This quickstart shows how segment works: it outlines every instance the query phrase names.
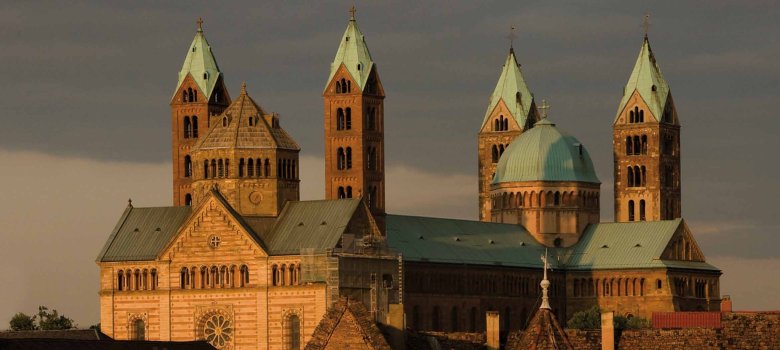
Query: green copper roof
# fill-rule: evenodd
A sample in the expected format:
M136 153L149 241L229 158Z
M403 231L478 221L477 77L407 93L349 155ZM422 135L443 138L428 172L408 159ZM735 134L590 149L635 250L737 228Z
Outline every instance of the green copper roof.
M496 265L538 268L542 267L540 256L544 253L544 249L522 226L516 225L452 219L396 215L386 215L386 227L389 246L403 255L404 260L411 261L487 265Z
M661 260L661 255L674 235L684 222L681 218L674 220L646 222L602 223L588 226L577 244L569 248L566 254L565 269L570 270L639 268L661 268L666 267L711 270L719 270L704 262Z
M648 38L645 36L641 50L629 79L624 89L624 93L618 109L615 121L616 121L625 108L628 101L632 94L636 90L647 104L655 118L660 122L668 98L670 89L662 74L659 66L650 47Z
M530 181L575 181L595 183L601 183L596 175L593 164L586 150L577 139L560 131L555 125L545 118L535 124L534 127L524 132L512 142L501 157L497 166L493 184L507 182Z
M175 235L180 227L192 212L190 206L169 207L135 208L128 205L96 260L104 262L113 261L130 261L155 260L158 254Z
M272 255L300 254L301 249L313 249L318 252L336 247L349 223L361 203L360 198L350 199L302 201L287 202L277 221L265 240Z
M222 74L220 71L215 58L201 28L199 28L190 46L181 70L178 75L177 91L187 75L190 73L200 89L202 94L206 96L207 100L210 98L218 79Z
M341 40L337 53L330 67L330 71L326 86L330 83L341 64L344 64L347 70L351 75L353 79L359 86L362 91L374 64L365 40L364 36L357 26L355 18L352 17Z
M510 111L513 117L521 128L525 127L527 117L530 112L533 101L533 97L524 79L515 55L513 49L510 49L497 84L490 98L490 103L487 109L483 122L483 127L488 121L490 115L502 99Z

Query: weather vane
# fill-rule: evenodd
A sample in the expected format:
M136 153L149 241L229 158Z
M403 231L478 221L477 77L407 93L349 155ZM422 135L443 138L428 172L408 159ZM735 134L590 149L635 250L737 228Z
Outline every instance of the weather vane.
M645 37L647 37L651 24L650 18L651 16L649 12L644 15L642 26L644 31Z
M507 37L509 39L510 43L510 48L513 48L513 42L516 37L515 30L516 32L516 28L513 26L511 26L510 31L510 32Z
M545 99L543 99L541 104L536 108L539 110L540 110L540 114L542 119L546 119L547 118L550 107L550 106Z

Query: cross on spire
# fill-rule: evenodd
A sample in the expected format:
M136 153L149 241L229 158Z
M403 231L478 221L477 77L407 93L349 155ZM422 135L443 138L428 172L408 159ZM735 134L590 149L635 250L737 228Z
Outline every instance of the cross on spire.
M203 21L201 17L200 16L196 22L198 27L198 32L202 32L202 27Z
M643 27L645 37L647 37L651 24L651 19L650 21L651 16L649 12L645 14L643 18L642 29Z
M545 119L547 118L550 107L550 106L544 98L539 106L537 106L537 110L539 110L541 119Z
M507 37L510 43L510 49L514 48L513 47L513 42L516 37L515 30L516 32L516 29L513 25L512 27L511 25L509 35L508 33Z
M350 15L350 20L354 21L355 20L356 8L354 5L352 5L349 11Z

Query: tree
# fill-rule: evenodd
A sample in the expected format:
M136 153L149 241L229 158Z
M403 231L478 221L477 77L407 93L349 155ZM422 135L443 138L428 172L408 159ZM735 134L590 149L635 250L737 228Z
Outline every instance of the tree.
M10 321L10 329L14 331L33 330L37 329L36 322L36 316L32 316L32 317L21 312L15 314Z
M44 306L39 306L39 310L38 314L39 320L39 328L42 330L64 330L74 328L72 319L68 318L63 315L59 315L57 310L55 309L50 312L48 308Z

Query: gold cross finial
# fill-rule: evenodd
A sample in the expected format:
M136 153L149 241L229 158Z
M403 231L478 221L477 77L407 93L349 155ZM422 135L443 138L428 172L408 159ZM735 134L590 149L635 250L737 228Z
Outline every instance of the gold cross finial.
M543 98L542 103L536 108L540 111L541 119L545 119L547 118L550 107L546 100L545 101Z
M510 27L510 32L507 37L509 39L510 43L510 49L513 48L513 42L516 37L515 30L516 32L516 28L513 26Z
M350 13L350 20L355 20L356 8L354 5L352 5L349 11Z
M649 12L644 15L642 26L644 31L645 38L646 37L647 37L651 23L650 18L651 16Z
M196 22L198 26L198 31L201 32L202 32L202 27L203 21L201 17L200 16Z
M245 93L246 95L246 83L247 82L243 81L241 86L241 90L240 94L244 95Z

